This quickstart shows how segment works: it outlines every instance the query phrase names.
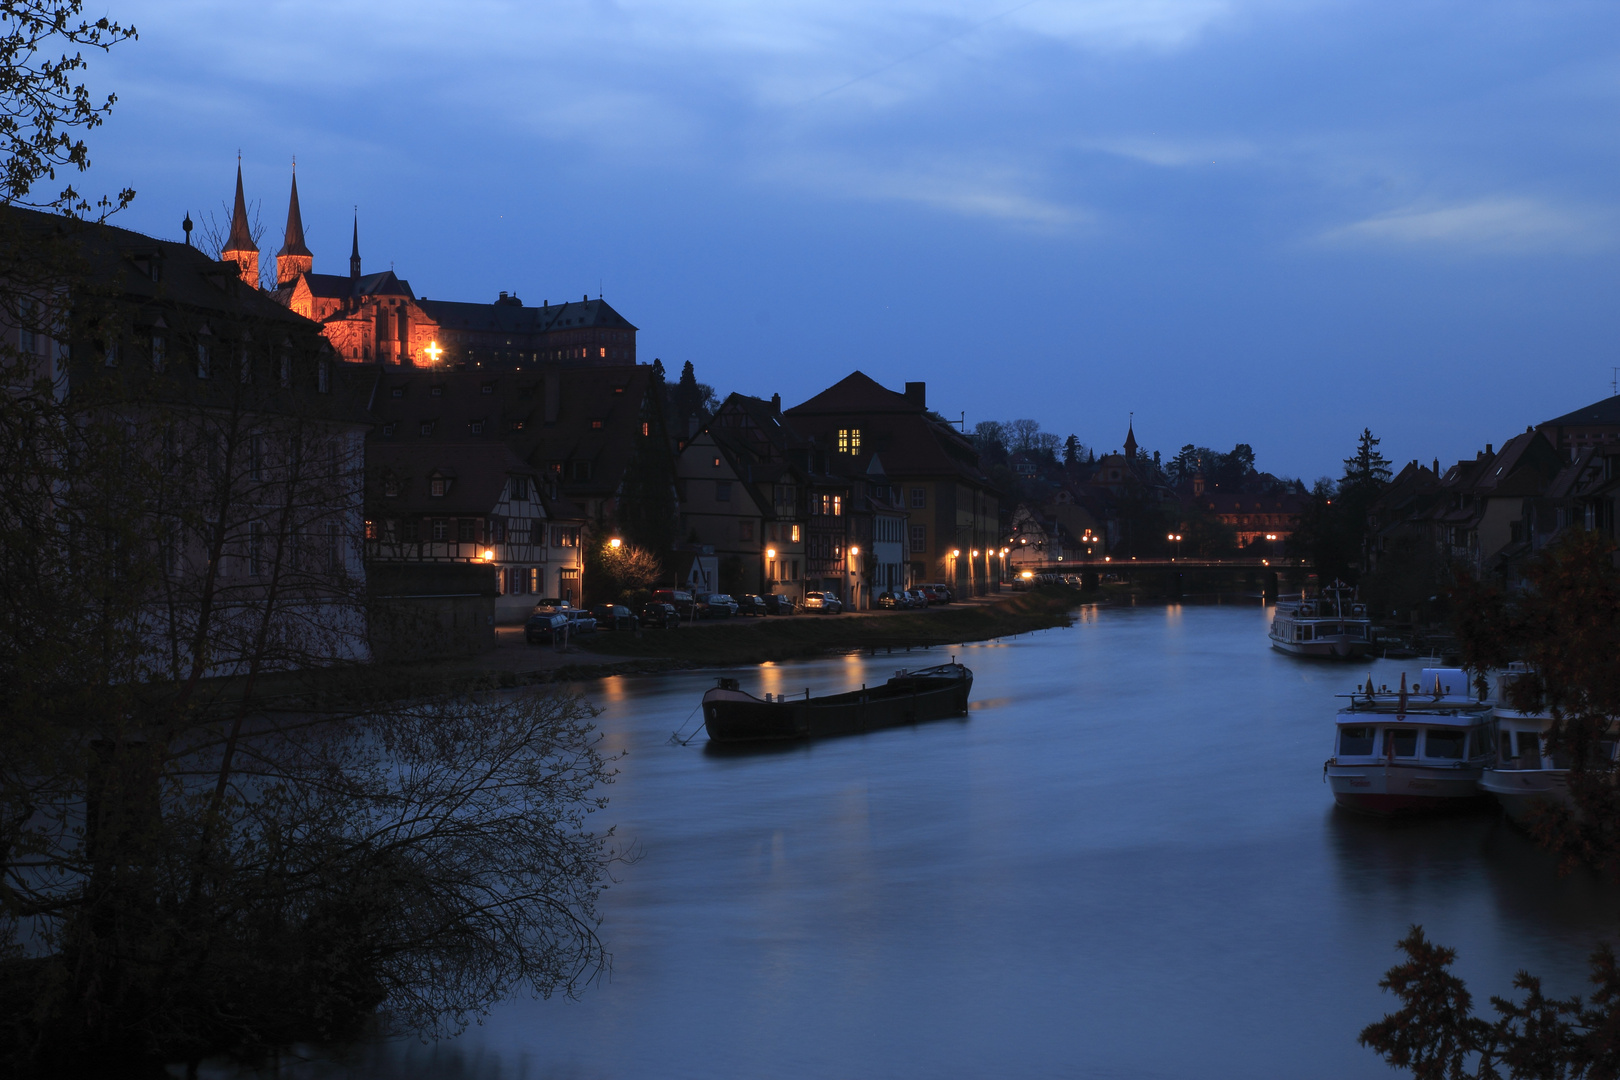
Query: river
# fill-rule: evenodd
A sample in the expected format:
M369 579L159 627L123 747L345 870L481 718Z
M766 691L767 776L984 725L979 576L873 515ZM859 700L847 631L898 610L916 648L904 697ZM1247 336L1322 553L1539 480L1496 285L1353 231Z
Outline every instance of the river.
M1615 936L1620 893L1581 873L1560 879L1549 857L1493 814L1394 824L1338 813L1320 776L1331 738L1334 695L1367 676L1392 684L1418 660L1335 665L1291 659L1266 648L1269 611L1255 602L1081 609L1075 627L926 653L794 663L730 672L754 692L829 692L881 681L904 662L941 662L953 651L977 676L969 717L743 756L668 744L716 673L613 679L590 685L609 747L627 752L605 817L643 849L603 903L614 970L577 1001L513 998L456 1040L378 1043L307 1075L467 1077L471 1080L677 1080L687 1078L1389 1077L1392 1073L1354 1038L1393 1005L1376 985L1411 922L1460 951L1457 966L1482 1006L1522 967L1546 976L1549 994L1585 993L1585 958L1598 938Z

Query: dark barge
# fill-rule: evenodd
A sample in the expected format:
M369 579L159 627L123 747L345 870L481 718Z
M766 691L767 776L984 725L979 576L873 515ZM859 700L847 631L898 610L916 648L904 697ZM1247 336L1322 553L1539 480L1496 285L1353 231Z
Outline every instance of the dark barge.
M704 694L702 705L705 727L710 741L722 743L799 740L852 733L966 715L973 677L971 670L955 661L920 670L902 670L881 686L820 697L761 699L740 690L738 680L725 678Z

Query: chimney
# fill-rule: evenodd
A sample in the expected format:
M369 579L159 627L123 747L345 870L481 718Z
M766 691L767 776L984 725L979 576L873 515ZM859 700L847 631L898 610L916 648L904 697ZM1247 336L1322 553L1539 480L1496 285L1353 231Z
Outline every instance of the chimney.
M926 408L926 382L905 382L904 396L909 402L920 408Z
M781 399L779 393L773 393L771 400L772 411L779 416L781 412Z
M545 374L543 391L544 395L544 423L553 425L558 419L560 399L560 381L558 373L554 370L550 370Z

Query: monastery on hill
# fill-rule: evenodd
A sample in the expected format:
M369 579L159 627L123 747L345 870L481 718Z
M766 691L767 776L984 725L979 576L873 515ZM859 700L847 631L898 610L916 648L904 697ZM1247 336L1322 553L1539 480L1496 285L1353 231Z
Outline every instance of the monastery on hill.
M316 321L338 355L349 362L463 369L513 370L525 364L556 363L598 366L634 365L636 358L636 327L600 299L526 308L518 297L504 292L492 304L446 301L416 297L408 281L389 271L363 275L356 217L347 275L315 273L313 254L305 244L296 180L294 173L283 247L276 254L276 288L269 294L292 311ZM231 229L220 258L237 263L243 281L259 287L259 252L249 229L239 162Z

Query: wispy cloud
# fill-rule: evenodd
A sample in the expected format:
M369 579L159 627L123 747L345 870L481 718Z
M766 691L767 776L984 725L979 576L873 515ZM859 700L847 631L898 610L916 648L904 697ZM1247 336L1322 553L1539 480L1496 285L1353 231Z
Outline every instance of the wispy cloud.
M794 156L778 158L760 170L761 178L777 183L790 183L822 195L864 201L907 203L942 210L958 216L998 221L1042 231L1075 229L1096 223L1096 215L1088 208L1048 197L1040 192L1044 178L1038 173L1003 166L991 168L975 162L946 158L882 165L833 156Z
M1613 212L1588 208L1557 206L1533 198L1497 197L1450 205L1410 207L1377 215L1326 231L1318 239L1329 245L1422 247L1464 249L1510 253L1562 250L1593 250L1609 246L1613 239Z

